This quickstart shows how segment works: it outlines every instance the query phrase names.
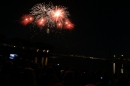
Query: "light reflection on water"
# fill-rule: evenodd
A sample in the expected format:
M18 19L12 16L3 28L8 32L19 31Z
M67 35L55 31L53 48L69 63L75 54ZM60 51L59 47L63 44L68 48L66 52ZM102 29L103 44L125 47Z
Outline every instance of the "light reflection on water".
M113 74L115 74L115 63L113 63Z
M113 74L115 74L116 70L116 63L113 63ZM122 63L121 68L121 73L124 73L124 68Z

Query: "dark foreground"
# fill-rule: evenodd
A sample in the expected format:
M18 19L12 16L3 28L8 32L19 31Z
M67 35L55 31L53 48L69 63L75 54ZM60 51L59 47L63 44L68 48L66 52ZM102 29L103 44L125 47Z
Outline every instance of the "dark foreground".
M72 58L71 59L65 58L50 58L46 67L44 64L43 68L39 63L35 63L30 61L19 62L13 61L3 61L3 64L1 64L0 79L0 86L86 86L84 85L89 86L130 86L130 78L129 73L127 76L123 74L112 74L112 66L110 62L104 61L100 61L84 59Z

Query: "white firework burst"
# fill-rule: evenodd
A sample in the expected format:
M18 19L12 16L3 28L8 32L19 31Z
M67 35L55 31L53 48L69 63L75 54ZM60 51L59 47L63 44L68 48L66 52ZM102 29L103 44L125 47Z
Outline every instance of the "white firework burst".
M47 5L43 3L39 3L41 4L37 4L31 8L30 14L33 16L34 16L35 21L39 20L40 19L45 18L46 20L46 24L44 24L48 27L55 27L55 23L50 17L50 16L53 6L51 3Z

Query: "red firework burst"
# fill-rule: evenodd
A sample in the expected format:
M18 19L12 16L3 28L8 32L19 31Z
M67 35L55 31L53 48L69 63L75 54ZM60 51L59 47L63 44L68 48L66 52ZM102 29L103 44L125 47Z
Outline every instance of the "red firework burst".
M52 11L51 16L53 20L57 22L58 21L60 21L65 18L65 11L61 8L56 8L56 9Z
M74 28L74 24L69 21L71 20L67 19L66 19L64 23L64 27L67 29L71 29L70 30Z
M63 26L64 25L60 22L57 23L57 28L62 28Z
M22 18L22 19L21 23L26 26L28 24L32 23L34 19L33 16L29 15L24 15Z
M46 20L45 18L42 18L36 21L38 26L41 27L45 26Z

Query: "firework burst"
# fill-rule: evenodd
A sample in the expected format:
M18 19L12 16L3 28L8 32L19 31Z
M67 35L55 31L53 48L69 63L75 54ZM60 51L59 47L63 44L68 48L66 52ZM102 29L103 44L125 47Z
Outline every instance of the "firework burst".
M74 28L74 24L69 21L71 20L67 19L66 19L64 23L64 27L71 30L72 29Z
M46 25L48 27L55 27L55 23L50 17L51 12L53 7L53 5L49 4L47 5L43 3L39 3L41 4L37 4L32 7L30 13L33 17L34 16L35 21L38 21L44 19L42 18L46 19L46 22L43 23L45 23L44 27ZM39 24L37 24L38 25L39 27ZM42 25L40 25L40 26L41 26Z
M72 29L74 28L74 24L72 24L68 18L69 14L69 12L68 12L66 7L60 6L53 6L53 4L51 3L47 4L41 3L39 4L37 4L33 6L30 10L30 14L23 17L22 20L22 24L25 25L29 24L33 22L39 27L41 28L45 27L46 28L55 28L55 27L59 28L63 28Z
M53 21L54 20L56 22L62 22L63 23L66 18L68 18L69 13L66 11L67 8L59 6L55 6L57 7L54 7L51 13L51 17Z
M22 24L26 26L28 24L32 23L33 19L34 20L33 16L29 15L24 15L23 17L22 15L21 22Z

